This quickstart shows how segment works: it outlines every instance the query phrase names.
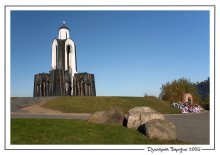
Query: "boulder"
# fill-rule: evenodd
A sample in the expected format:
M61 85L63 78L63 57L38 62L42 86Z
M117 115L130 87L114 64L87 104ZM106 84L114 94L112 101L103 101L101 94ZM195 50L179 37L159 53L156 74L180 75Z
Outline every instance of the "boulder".
M124 117L124 113L122 112L117 108L111 108L111 109L106 111L102 111L96 112L90 116L88 122L91 122L101 124L116 124L123 125Z
M106 116L105 111L99 111L94 113L89 117L88 122L92 122L96 123L101 124L105 123L107 118L102 116Z
M149 107L136 107L131 109L130 109L128 113L127 123L127 127L130 128L138 129L141 125L146 123L148 121L154 119L160 119L164 120L165 119L164 115L154 110Z
M174 124L174 123L171 122L166 120L157 119L153 119L147 122L143 125L144 133L145 135L151 139L153 138L157 138L161 140L175 140L177 139L176 128Z
M128 114L137 113L144 113L153 112L157 112L155 110L149 107L142 106L140 107L135 107L129 110L128 113Z

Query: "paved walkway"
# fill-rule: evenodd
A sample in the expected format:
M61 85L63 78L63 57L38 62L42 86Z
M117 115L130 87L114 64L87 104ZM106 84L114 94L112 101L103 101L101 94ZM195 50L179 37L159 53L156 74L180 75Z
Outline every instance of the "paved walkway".
M172 121L176 126L178 139L184 141L188 142L192 144L209 144L209 134L210 136L209 127L209 112L205 112L204 113L200 113L178 114L167 114L165 115L166 119ZM55 99L56 98L52 98L48 97L50 98L17 98L12 99L11 117L14 118L48 118L69 119L78 119L87 120L91 114L85 113L63 113L59 111L49 109L41 107L41 105L49 100Z
M201 113L192 113L188 114L172 115L165 115L166 119L172 121L176 126L178 139L182 140L183 141L189 142L193 144L208 144L210 143L209 139L210 135L209 122L210 115L209 117L209 112L203 112Z

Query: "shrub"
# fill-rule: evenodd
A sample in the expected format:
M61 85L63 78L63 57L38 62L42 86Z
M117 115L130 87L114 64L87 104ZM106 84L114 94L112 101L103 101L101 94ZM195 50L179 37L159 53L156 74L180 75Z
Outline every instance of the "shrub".
M210 97L210 80L208 77L208 79L201 82L197 82L196 85L198 92L201 98L201 105L202 105L204 109L209 110L209 105L210 99L209 101Z
M204 101L203 99L201 105L205 110L209 110L210 108L210 101L208 96Z
M193 98L194 103L200 103L200 97L197 91L196 87L193 83L188 80L184 78L181 78L177 80L173 80L172 82L168 82L162 85L161 90L161 94L160 92L161 99L166 101L175 102L181 101L184 93L192 93L190 94L194 97Z

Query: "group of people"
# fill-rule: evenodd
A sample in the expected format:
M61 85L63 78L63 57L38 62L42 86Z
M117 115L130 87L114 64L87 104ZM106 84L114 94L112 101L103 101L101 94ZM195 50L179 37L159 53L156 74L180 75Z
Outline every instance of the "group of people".
M200 105L193 105L189 103L188 102L184 103L179 102L179 103L174 102L170 105L175 108L181 109L182 114L183 113L187 113L191 112L198 113L204 110Z

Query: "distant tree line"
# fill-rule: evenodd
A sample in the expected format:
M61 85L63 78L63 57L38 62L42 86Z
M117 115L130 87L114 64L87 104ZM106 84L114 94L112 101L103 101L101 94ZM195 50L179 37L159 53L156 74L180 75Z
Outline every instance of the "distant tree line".
M191 93L191 94L193 97L193 102L201 105L206 109L208 110L209 108L209 77L208 79L201 82L193 83L189 80L185 78L181 78L177 80L173 80L172 82L168 82L164 84L162 84L161 91L159 98L163 100L173 102L177 102L181 101L184 93Z
M209 110L209 106L210 92L210 80L208 77L208 79L201 82L197 82L195 85L200 96L201 102L201 104L204 108Z

